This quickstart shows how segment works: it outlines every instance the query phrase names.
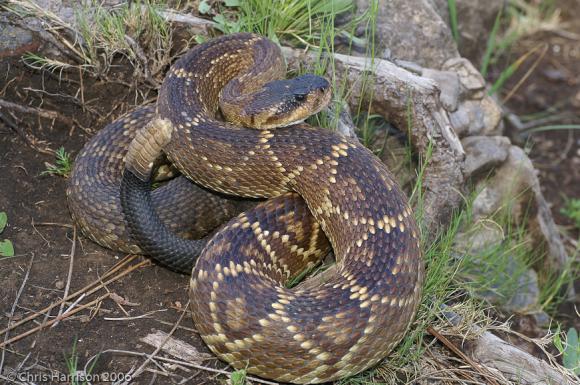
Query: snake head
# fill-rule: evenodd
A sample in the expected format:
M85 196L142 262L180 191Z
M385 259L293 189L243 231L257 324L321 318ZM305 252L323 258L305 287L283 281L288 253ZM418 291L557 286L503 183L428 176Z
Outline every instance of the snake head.
M292 79L271 81L262 86L258 91L244 97L244 107L236 109L235 113L224 112L226 119L250 128L268 129L287 126L301 122L310 116L319 112L329 104L332 94L329 81L323 77L307 74Z

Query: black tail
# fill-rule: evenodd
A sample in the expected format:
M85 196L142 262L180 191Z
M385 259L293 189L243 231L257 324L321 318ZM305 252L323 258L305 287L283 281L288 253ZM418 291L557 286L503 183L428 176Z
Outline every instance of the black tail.
M131 236L144 253L168 268L180 272L190 274L197 258L206 244L209 237L199 240L188 240L181 238L169 230L156 213L151 196L151 180L144 181L140 179L129 170L125 169L121 183L121 204L127 225Z

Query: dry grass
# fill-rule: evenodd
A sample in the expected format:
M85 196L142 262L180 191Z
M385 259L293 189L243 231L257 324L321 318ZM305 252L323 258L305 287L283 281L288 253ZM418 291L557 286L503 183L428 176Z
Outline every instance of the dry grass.
M79 2L76 6L74 21L66 21L48 9L42 7L32 0L9 0L1 7L22 17L32 16L45 22L45 29L67 54L75 59L74 63L66 62L58 59L42 57L34 54L24 56L25 62L34 68L60 72L79 69L94 76L106 78L113 65L123 58L129 62L134 71L131 77L136 83L154 88L158 87L168 66L173 58L171 50L173 43L171 25L160 15L165 2L156 0L145 0L134 2L130 5L124 3L115 8L106 7L96 0Z

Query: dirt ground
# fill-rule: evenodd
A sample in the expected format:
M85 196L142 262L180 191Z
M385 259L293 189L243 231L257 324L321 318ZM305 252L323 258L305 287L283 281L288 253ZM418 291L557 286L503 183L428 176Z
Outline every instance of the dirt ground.
M64 177L40 175L46 168L45 162L54 162L54 157L45 150L62 146L74 156L93 133L115 117L152 95L141 96L124 86L83 79L81 95L78 75L72 76L73 82L59 81L58 76L42 75L24 66L16 56L0 61L0 98L24 105L58 111L62 115L54 120L21 113L6 118L13 121L17 131L0 122L0 210L8 214L9 224L0 238L13 240L16 257L0 260L0 325L7 326L10 317L14 322L62 298L69 276L71 293L98 279L110 268L126 256L101 248L77 233L71 275L72 222L66 206ZM86 303L109 292L124 298L127 303L121 304L109 298L61 322L55 327L42 330L10 345L0 358L1 375L9 377L13 370L31 374L46 373L50 370L68 374L66 362L75 348L79 368L83 367L88 358L108 349L150 353L155 349L139 340L155 330L170 331L187 303L188 277L171 272L154 264L148 264L111 283L82 302ZM580 122L580 42L552 34L531 37L520 45L522 51L543 40L551 46L542 62L507 105L517 114L531 114L557 104L559 112L567 112L569 117L551 124ZM552 204L557 223L569 227L572 223L559 212L564 200L563 196L580 198L580 130L539 133L521 141L532 140L531 155L540 172L545 195ZM174 377L163 376L160 369L142 374L136 383L223 383L227 377L206 371L169 365L165 367ZM99 356L93 373L125 373L144 362L145 358L119 354L106 353ZM208 350L194 332L191 319L186 315L173 335L204 352ZM59 307L10 332L10 338L54 318ZM211 358L201 364L210 368L226 368L220 361ZM527 70L522 67L505 88L510 90ZM575 315L569 303L560 318L568 320ZM68 119L73 117L87 132L77 126L72 132ZM570 240L578 240L578 231L570 230ZM0 377L0 384L8 379Z
M523 124L540 127L549 125L580 124L580 22L580 3L576 0L566 0L557 3L562 11L561 17L562 29L557 31L536 33L521 40L513 48L492 70L490 80L495 80L503 69L522 55L536 48L536 54L530 56L506 83L498 98L510 111L523 118L527 117ZM580 236L580 229L574 226L573 221L561 212L567 199L580 199L580 129L558 130L551 130L528 133L507 123L507 135L516 143L529 150L529 155L539 173L543 193L551 206L554 219L561 229L565 244L570 254L578 255ZM562 322L564 327L580 327L580 318L577 312L580 307L578 297L575 301L564 302L559 308L557 319ZM505 100L517 84L521 83L511 98ZM580 278L575 283L576 293L580 292ZM533 68L534 64L538 58L537 66ZM565 29L568 33L560 32Z
M71 265L71 250L73 238L72 222L68 210L65 196L66 180L60 176L40 175L46 168L45 162L54 162L54 156L43 151L62 146L74 156L92 134L79 128L72 131L66 120L37 119L17 113L15 119L25 118L21 123L8 116L21 131L21 136L5 125L0 124L0 211L7 212L9 223L1 238L13 241L16 254L14 258L0 259L0 299L1 303L0 324L4 328L14 308L12 320L16 321L62 298ZM82 369L88 358L106 349L151 353L154 349L139 340L155 330L170 331L187 303L188 277L149 263L112 283L81 302L86 303L108 292L121 296L128 304L123 304L107 299L69 318L53 328L45 329L11 345L4 352L2 375L9 376L14 368L29 374L46 373L49 369L68 374L66 360L74 348L78 359L78 368ZM66 97L58 97L53 94L75 95L78 86L29 70L16 59L2 61L0 87L3 99L59 112L64 117L75 117L81 125L95 131L104 125L98 120L110 120L129 108L129 104L135 103L135 94L123 86L99 83L91 84L86 78L84 99L88 108L94 109L94 113L87 112ZM100 279L103 274L125 256L97 246L78 233L70 280L70 293ZM125 373L144 362L144 358L113 354L101 354L92 373ZM178 369L176 378L158 378L154 383L172 383L192 376L190 383L213 383L225 379L204 371ZM193 345L203 352L208 350L192 330L194 324L187 315L173 336ZM10 338L57 316L58 308L10 332ZM136 383L148 383L158 374L144 373ZM216 359L203 362L203 366L225 368ZM9 84L14 77L17 88ZM44 92L29 91L27 86ZM22 139L28 134L29 144Z

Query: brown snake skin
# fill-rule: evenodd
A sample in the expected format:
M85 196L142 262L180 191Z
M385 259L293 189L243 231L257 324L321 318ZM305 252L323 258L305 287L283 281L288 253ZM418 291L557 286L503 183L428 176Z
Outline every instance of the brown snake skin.
M74 220L84 234L104 247L128 253L141 253L141 249L129 235L121 209L119 194L119 187L124 166L124 158L128 147L138 130L149 122L155 114L154 106L144 106L136 109L108 125L91 138L75 159L73 171L68 181L67 190L67 197L69 209ZM229 200L200 188L184 177L178 177L152 192L152 199L155 207L163 222L174 232L186 238L200 238L246 208L247 204Z
M276 197L237 217L216 234L202 253L193 271L190 286L191 310L198 331L211 350L234 367L277 381L300 383L320 383L356 374L383 359L403 337L413 318L420 302L424 274L417 227L405 196L384 164L360 144L329 131L302 124L273 130L253 130L230 125L214 119L220 92L232 78L252 88L283 75L278 69L282 59L279 47L266 38L248 34L235 34L216 39L194 48L172 66L160 90L157 125L164 151L179 169L197 183L216 191L246 197ZM318 234L310 234L299 226L287 225L288 219L294 215L291 206L279 204L289 191L300 194L331 243L337 261L335 266L316 278L294 288L285 287L286 282L304 269L318 252ZM129 159L127 167L137 170L148 165L135 164Z

